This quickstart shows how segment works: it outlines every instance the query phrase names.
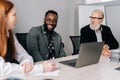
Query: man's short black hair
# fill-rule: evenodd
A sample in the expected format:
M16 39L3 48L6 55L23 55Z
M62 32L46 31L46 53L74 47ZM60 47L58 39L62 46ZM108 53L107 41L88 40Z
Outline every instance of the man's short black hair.
M55 14L57 17L58 19L58 13L56 11L52 10L48 10L45 14L45 18L49 13Z

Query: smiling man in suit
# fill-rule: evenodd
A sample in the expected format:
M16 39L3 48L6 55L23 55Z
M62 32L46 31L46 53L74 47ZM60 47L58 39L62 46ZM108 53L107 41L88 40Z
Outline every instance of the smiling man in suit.
M61 36L56 32L53 30L56 28L58 19L58 15L56 11L50 10L46 12L44 20L44 24L42 26L34 27L29 31L27 38L27 44L28 52L33 58L35 62L43 60L45 60L61 57L66 56L66 55L63 49L63 45Z

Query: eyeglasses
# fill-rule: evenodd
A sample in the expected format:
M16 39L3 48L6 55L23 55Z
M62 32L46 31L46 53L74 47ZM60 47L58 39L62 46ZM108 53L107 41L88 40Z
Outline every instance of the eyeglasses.
M102 18L97 17L94 17L90 16L91 19L104 19L101 17Z

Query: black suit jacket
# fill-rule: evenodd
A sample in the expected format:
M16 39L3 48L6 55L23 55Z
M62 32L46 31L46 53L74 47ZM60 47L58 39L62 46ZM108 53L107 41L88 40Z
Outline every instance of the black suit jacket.
M106 42L104 43L107 44L110 48L111 49L115 49L119 47L119 44L113 35L109 27L104 25L101 25L102 31L101 30L102 37L102 41ZM89 25L86 26L82 28L81 27L81 31L80 34L81 32L80 43L94 42L97 42L97 38L95 32L95 31L90 29Z

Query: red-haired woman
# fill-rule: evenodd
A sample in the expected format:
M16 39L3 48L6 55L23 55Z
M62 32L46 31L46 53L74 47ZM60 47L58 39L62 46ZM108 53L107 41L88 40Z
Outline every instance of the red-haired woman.
M34 66L33 58L29 55L28 54L19 43L15 37L12 32L12 29L14 29L16 21L16 11L14 6L13 3L7 0L0 0L0 74L1 76L14 74L33 73L36 71L39 73L42 72L47 72L55 70L55 68L56 68L54 63L49 62L45 62L42 64L36 65ZM16 62L19 62L19 64L16 64ZM36 67L40 68L37 70L36 70L37 68Z

